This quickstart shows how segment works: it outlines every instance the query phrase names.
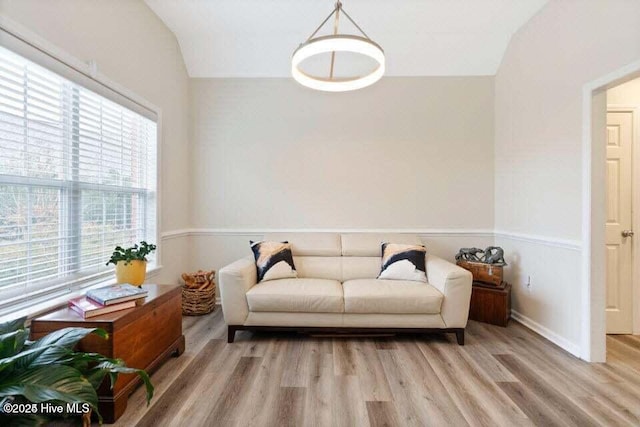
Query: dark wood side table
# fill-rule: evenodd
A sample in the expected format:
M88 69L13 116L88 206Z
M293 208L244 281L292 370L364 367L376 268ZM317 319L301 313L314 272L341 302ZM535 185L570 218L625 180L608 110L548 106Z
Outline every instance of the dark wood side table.
M31 324L31 338L37 339L55 330L67 327L95 327L104 329L110 334L107 340L91 335L78 342L78 350L88 352L96 352L112 358L122 358L129 367L142 368L149 372L153 371L171 354L178 356L184 352L185 340L182 333L181 290L180 285L143 285L149 292L143 303L136 307L87 319L83 319L71 309L64 308L33 320ZM121 374L112 390L107 376L98 391L100 412L106 423L114 423L125 411L129 394L141 383L137 375L129 374L125 375Z
M511 307L511 285L503 281L500 287L484 284L480 282L474 282L472 292L469 317L470 319L504 327L506 326L510 317Z

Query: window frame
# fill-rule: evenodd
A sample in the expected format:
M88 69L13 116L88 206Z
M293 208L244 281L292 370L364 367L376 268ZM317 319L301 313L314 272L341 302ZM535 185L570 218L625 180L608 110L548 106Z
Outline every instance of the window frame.
M155 193L155 212L148 214L155 214L155 242L157 246L155 262L148 267L148 277L152 277L162 271L161 216L161 191L162 137L162 112L160 108L135 93L98 72L96 61L85 63L24 27L4 16L0 16L0 46L5 48L68 80L121 106L144 116L156 123L156 136ZM0 318L6 318L16 313L36 314L28 308L46 306L49 300L52 309L66 304L66 299L74 295L83 293L87 288L100 286L116 282L113 272L108 270L95 273L87 272L66 276L64 280L54 281L46 285L35 286L16 296L7 293L8 297L0 299ZM74 190L112 190L119 193L146 193L146 190L105 184L92 184L70 181L59 181L52 179L3 175L5 185L16 184L30 186L39 186L69 191L69 187L75 186ZM36 313L40 313L44 310L39 308Z

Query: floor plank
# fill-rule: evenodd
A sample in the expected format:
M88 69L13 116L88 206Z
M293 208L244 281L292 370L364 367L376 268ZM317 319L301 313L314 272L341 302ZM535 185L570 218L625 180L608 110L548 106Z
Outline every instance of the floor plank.
M200 383L192 388L190 394L184 397L176 397L185 401L179 412L174 418L175 422L168 424L173 426L190 425L204 425L206 419L211 411L214 407L217 399L224 393L231 376L241 359L245 348L243 345L233 346L226 345L222 353L214 360L209 364L215 368L202 370L200 374L204 377Z
M287 368L284 372L281 381L281 387L305 387L309 384L311 363L313 358L313 353L309 351L311 342L304 339L306 337L300 337L297 339L290 339L285 355L285 364Z
M352 345L350 345L349 340L345 338L335 338L333 341L334 371L336 376L351 375L356 375L356 363L354 349Z
M608 335L609 340L614 340L624 344L632 348L637 351L640 351L640 337L631 335Z
M279 395L281 380L286 368L286 358L287 348L289 344L288 340L278 338L271 340L270 344L265 351L259 371L251 389L245 398L246 402L250 402L240 414L237 425L258 427L265 425L265 420L276 418L277 399Z
M335 380L333 362L333 354L323 353L317 369L313 370L306 396L305 403L305 416L303 420L303 425L309 427L315 427L330 426L333 420L334 384Z
M569 399L550 384L541 378L525 364L520 361L517 356L511 355L496 355L495 357L514 374L523 385L528 388L546 404L562 416L563 422L567 422L569 425L582 426L591 426L598 425L596 421L584 412Z
M516 381L515 377L493 357L491 353L481 344L481 339L473 335L468 334L463 351L469 355L474 361L493 381L500 382L511 382Z
M414 342L408 342L398 346L398 350L379 350L380 356L393 393L395 405L403 417L403 425L421 426L427 424L442 425L449 424L459 426L468 425L462 413L420 350Z
M256 377L262 358L258 357L241 357L229 380L214 406L203 424L208 425L233 425L239 416L244 405L238 404L241 400L249 391Z
M265 420L265 425L297 427L300 421L304 419L305 400L306 387L281 387L277 395L274 413L275 417Z
M359 381L362 394L365 401L391 401L393 397L381 362L374 342L369 340L363 339L363 340L354 342L353 346L355 350L355 371Z
M508 398L496 384L489 379L485 373L478 369L462 353L457 346L448 344L428 345L420 342L419 346L425 355L426 360L433 366L434 370L464 415L469 424L486 426L497 425L509 426L514 425L525 425L526 416L513 401Z
M587 397L585 398L580 398L583 408L586 408L586 412L596 420L599 424L609 426L636 426L640 425L640 419L626 410L614 410L609 403L593 397Z
M364 398L363 400L358 379L355 375L341 375L334 378L333 388L332 392L334 396L332 400L332 412L333 416L331 425L338 427L348 427L369 426L368 412Z
M498 384L511 400L515 402L534 424L540 426L567 426L560 415L554 411L551 407L547 405L532 392L521 383L517 382L498 382Z
M367 401L366 404L371 427L393 427L402 425L397 411L393 402Z
M206 367L211 360L217 353L221 351L223 344L223 340L210 340L182 373L161 396L155 403L152 409L146 412L146 413L137 425L141 427L152 427L169 422L169 416L176 414L185 401L174 397L188 394L192 388L198 384L203 378L200 374L203 367Z
M378 338L374 340L377 349L381 349L392 350L397 348L396 344L395 343L394 338Z

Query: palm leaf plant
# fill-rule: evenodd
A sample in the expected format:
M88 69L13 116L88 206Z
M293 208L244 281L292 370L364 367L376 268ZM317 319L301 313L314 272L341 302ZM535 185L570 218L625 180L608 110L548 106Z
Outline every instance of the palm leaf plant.
M7 403L37 403L50 402L54 404L88 404L102 422L98 407L97 389L108 374L112 388L119 373L139 375L146 387L147 405L153 395L154 389L147 374L144 370L127 367L122 360L109 358L99 354L76 351L73 349L80 340L90 334L94 334L106 339L108 335L104 330L96 328L63 328L35 341L28 340L29 330L25 327L26 317L5 323L0 323L0 426L30 426L43 425L51 419L41 415L12 415L2 412L3 405Z

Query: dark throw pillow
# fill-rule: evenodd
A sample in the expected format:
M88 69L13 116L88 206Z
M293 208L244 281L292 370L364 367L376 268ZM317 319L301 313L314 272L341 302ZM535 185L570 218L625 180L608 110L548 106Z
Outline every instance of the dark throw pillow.
M423 245L413 245L389 243L382 243L382 260L381 271L377 279L403 280L427 282L425 261L426 249Z
M291 245L287 242L282 242L264 241L256 242L250 241L251 248L255 258L258 276L258 282L286 278L296 278L297 274L293 260L291 249Z

